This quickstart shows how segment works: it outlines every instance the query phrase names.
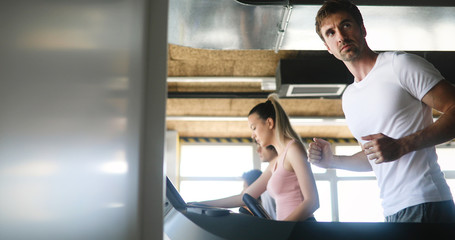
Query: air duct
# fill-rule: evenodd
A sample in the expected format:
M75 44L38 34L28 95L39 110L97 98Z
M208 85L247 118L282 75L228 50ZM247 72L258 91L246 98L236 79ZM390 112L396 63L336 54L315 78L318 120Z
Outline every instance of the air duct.
M277 87L278 94L282 97L328 97L337 98L341 96L347 85L353 82L353 77L344 64L329 54L325 51L321 52L316 52L311 54L307 54L305 58L297 59L281 59L279 62L276 73Z
M329 97L336 98L340 97L347 86L353 82L353 76L342 62L331 55L326 51L308 51L302 58L296 59L281 59L276 70L276 82L278 94L282 97ZM448 81L455 85L455 71L453 67L455 60L455 52L449 51L406 51L409 53L418 55L426 59L435 66Z

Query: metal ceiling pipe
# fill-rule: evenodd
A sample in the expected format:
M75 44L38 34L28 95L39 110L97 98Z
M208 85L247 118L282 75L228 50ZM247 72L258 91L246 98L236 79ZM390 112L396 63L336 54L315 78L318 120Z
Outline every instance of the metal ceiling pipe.
M276 53L278 53L282 45L288 24L289 23L293 7L290 5L286 5L283 7L282 14L282 19L281 21L278 25L277 38L274 50L275 50Z

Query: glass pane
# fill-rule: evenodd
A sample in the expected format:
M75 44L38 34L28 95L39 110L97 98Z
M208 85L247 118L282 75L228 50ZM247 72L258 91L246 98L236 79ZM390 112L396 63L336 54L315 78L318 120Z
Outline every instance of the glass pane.
M311 168L313 173L326 173L327 171L328 170L317 166L313 164L311 164Z
M188 202L195 201L199 201L216 199L230 196L238 194L242 192L243 188L243 181L181 181L180 186L180 193L183 199Z
M371 176L375 176L375 175L373 171L367 172L359 172L344 170L337 169L336 172L337 172L337 176L344 177L358 177Z
M436 150L438 157L438 162L440 166L443 171L455 170L455 148L436 148Z
M233 145L181 145L181 156L180 175L184 177L240 177L245 172L253 169L253 147L249 145L245 146Z
M367 180L365 181L338 181L338 186L339 219L343 222L384 222L383 212L379 195L379 191L376 181Z
M348 145L342 146L344 145L338 145L340 146L335 146L335 154L338 155L349 156L359 152L363 149L358 145ZM336 172L337 172L337 176L344 177L366 176L375 176L373 171L367 172L358 172L343 170L337 169Z
M318 191L320 204L320 208L315 212L315 218L320 222L328 222L332 221L332 212L331 199L330 182L326 181L317 181L316 183Z
M335 154L338 155L352 155L361 151L362 150L360 146L358 145L337 145L339 146L335 146Z

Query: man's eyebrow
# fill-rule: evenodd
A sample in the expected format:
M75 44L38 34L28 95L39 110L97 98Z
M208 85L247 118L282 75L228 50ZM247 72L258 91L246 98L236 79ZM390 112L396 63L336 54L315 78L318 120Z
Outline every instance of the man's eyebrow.
M326 35L327 36L329 32L333 31L332 30L332 27L329 28L324 31L324 35Z
M342 24L353 22L353 20L349 18L347 18L343 20L337 25L344 25ZM324 31L325 36L326 35L332 30L334 29L331 27L330 27Z
M348 22L353 22L353 20L348 18L343 20L340 22L340 25L345 23Z

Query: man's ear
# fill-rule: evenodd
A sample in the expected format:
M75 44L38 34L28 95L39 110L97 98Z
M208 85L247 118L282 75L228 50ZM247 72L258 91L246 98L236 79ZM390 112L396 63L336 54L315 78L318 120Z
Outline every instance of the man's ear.
M326 47L329 53L333 55L333 54L330 49L328 45L324 42L324 44Z
M269 117L266 121L269 129L273 129L275 125L274 122L274 120L273 119Z
M361 29L361 33L364 38L368 35L367 34L366 29L364 25L362 25Z

